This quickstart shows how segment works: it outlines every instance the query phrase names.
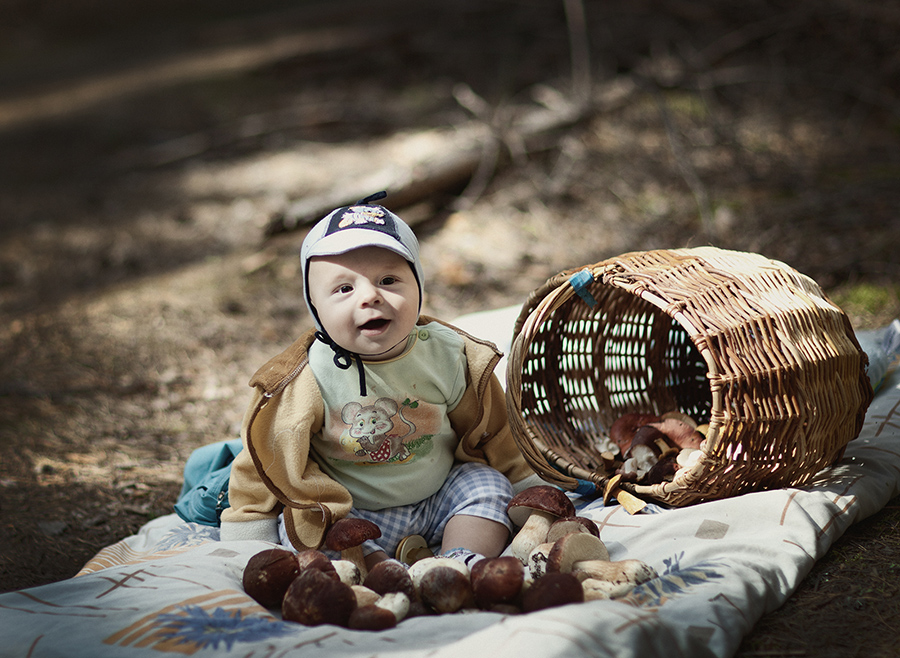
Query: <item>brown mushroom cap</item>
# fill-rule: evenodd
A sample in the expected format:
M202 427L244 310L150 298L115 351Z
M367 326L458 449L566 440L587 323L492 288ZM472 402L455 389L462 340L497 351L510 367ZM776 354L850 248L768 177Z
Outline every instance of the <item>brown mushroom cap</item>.
M552 543L566 534L574 532L587 532L599 538L599 529L594 521L588 518L579 516L572 516L556 520L550 527L547 538L548 542Z
M351 587L337 580L332 579L317 569L306 569L300 573L287 590L282 605L282 613L283 619L311 626L323 624L333 624L346 627L350 616L357 606L356 595Z
M359 545L368 540L381 537L381 531L375 523L364 519L351 517L341 519L335 522L328 531L325 542L327 548L334 551L342 551Z
M373 604L369 604L358 608L351 613L347 624L349 628L356 630L369 630L374 631L383 630L395 627L397 623L397 619L394 613L386 609Z
M525 568L521 561L511 555L480 560L473 565L470 575L475 602L480 608L488 608L497 604L510 602L516 599L521 591L525 577Z
M580 603L584 601L584 592L581 584L575 576L569 573L549 573L535 581L523 596L522 612L530 612L547 608L564 605L571 603Z
M393 592L402 592L412 601L416 599L416 590L408 570L406 566L397 560L389 559L378 563L372 567L364 581L365 586L381 595Z
M457 560L445 557L433 557L416 562L410 569L410 575L417 588L419 599L438 614L453 613L473 603L472 587L468 568Z
M669 440L668 436L661 431L657 427L648 424L640 427L635 433L632 442L626 455L632 454L634 449L640 446L645 446L649 448L658 456L673 445Z
M292 551L276 548L261 551L250 558L242 574L242 584L245 592L262 606L268 608L276 608L280 607L285 593L292 581L296 578L300 571L295 555Z
M339 578L335 568L331 561L325 554L318 550L314 549L307 549L300 552L295 556L300 570L309 569L316 569L335 579Z
M668 437L669 442L680 448L690 448L697 449L705 437L697 430L695 426L676 418L664 418L663 420L650 424Z
M654 414L633 412L624 414L613 422L609 430L610 439L619 447L621 454L625 454L629 448L634 435L638 428L649 423L659 421L660 417Z
M557 517L575 516L575 509L574 505L564 492L557 488L549 485L536 485L522 491L511 499L507 507L508 517L518 526L524 526L532 510L542 511Z

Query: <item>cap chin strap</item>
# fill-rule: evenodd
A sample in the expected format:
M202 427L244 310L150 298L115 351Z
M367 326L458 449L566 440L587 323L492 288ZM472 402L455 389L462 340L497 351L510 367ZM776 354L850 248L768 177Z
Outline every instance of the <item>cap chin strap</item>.
M367 395L365 372L362 360L359 354L351 352L342 347L335 342L323 331L315 331L315 337L333 350L334 354L333 361L335 366L342 370L346 370L350 368L354 360L356 360L359 379L360 393L361 398Z
M367 391L364 364L363 365L362 356L358 353L352 352L340 346L324 331L315 331L315 338L319 340L331 348L334 353L333 362L336 367L342 370L348 370L352 365L354 360L356 361L359 379L360 393L360 397L366 397ZM365 355L368 356L377 356L389 352L408 339L408 336L395 345L381 353Z

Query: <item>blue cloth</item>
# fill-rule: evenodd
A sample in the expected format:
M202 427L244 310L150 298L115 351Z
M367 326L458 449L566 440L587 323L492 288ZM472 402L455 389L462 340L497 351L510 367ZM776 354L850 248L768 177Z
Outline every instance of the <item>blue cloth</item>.
M228 499L228 487L232 462L243 446L240 439L226 441L222 441L198 448L190 456L185 465L183 486L173 510L185 521L219 527L221 512L229 506Z

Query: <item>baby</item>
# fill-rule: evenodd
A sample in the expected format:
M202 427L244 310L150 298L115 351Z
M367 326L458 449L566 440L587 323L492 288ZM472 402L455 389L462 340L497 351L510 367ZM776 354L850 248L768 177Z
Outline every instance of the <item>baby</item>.
M313 227L300 249L306 302L316 326L260 369L250 381L256 392L243 423L244 448L234 462L229 489L230 508L222 514L221 539L259 539L292 546L297 550L321 547L330 524L345 516L365 518L379 526L382 536L363 545L369 567L389 557L403 558L397 549L410 535L435 552L468 562L501 554L512 530L505 508L514 491L539 481L516 447L508 423L504 392L492 371L500 357L494 345L420 314L423 298L423 275L417 238L397 215L367 200L335 210Z

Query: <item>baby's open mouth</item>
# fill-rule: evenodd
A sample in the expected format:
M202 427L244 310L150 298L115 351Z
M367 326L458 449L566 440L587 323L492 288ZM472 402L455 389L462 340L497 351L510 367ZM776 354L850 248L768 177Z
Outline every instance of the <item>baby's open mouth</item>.
M383 319L375 319L367 322L360 326L360 330L381 330L389 324L389 320Z

